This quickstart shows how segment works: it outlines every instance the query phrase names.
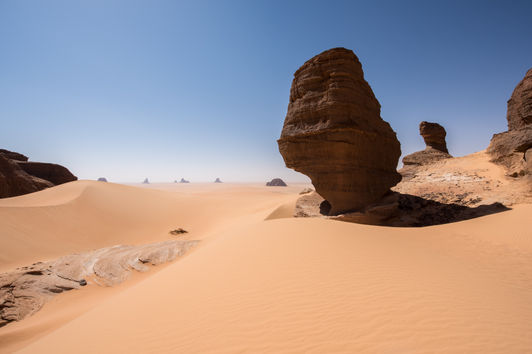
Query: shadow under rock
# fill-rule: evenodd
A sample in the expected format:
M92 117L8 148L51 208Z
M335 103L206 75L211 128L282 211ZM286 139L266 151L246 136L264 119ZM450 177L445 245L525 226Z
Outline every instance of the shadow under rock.
M471 206L456 204L447 204L412 195L391 192L378 201L361 210L349 212L336 215L329 215L331 207L329 203L316 193L301 197L296 204L295 217L313 217L320 216L342 221L373 225L403 227L419 227L443 224L461 221L510 210L511 209L498 202L487 205Z

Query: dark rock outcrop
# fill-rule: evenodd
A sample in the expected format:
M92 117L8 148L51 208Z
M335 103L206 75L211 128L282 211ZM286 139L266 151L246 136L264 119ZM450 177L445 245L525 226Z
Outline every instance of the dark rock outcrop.
M309 176L318 193L324 197L331 205L331 214L362 208L379 199L402 179L395 169L400 155L400 144L391 126L380 117L380 106L364 76L360 62L352 51L344 48L336 48L325 51L309 60L295 72L292 84L288 109L280 139L278 140L279 150L284 159L286 166Z
M190 181L186 180L183 178L182 177L179 183L190 183Z
M141 183L145 184L149 184L150 183L148 179L149 178L145 178L145 180Z
M508 129L509 131L521 129L532 124L532 68L528 70L528 71L522 81L517 85L512 94L512 95L507 104L507 113Z
M494 135L487 150L492 158L492 161L505 167L509 176L518 177L527 175L532 176L532 68L526 74L522 81L517 85L508 103L507 115L508 127L508 131Z
M266 183L266 186L282 186L284 187L288 185L281 179L279 178L274 178L269 182Z
M55 164L36 162L30 162L26 156L18 153L0 149L0 198L12 197L38 191L56 185L76 180L78 179L69 170L62 166Z
M217 179L213 182L216 183L221 183L223 182L219 179L221 178L215 178Z
M28 161L28 157L22 154L3 149L0 149L0 153L9 159L19 161Z
M0 154L0 198L4 198L17 196L34 192L53 186L53 183L31 175L21 169L16 161L8 159L5 155Z
M448 152L445 139L446 133L444 127L437 123L422 121L419 126L420 134L423 138L426 145L425 150L419 151L405 156L402 160L405 166L412 165L424 165L432 163L439 160L452 157Z
M96 181L104 182L108 182L108 181L105 177L101 177Z
M23 170L29 174L51 182L55 185L57 185L77 180L77 177L72 174L68 169L60 165L51 163L36 162L26 161L17 161L17 163Z

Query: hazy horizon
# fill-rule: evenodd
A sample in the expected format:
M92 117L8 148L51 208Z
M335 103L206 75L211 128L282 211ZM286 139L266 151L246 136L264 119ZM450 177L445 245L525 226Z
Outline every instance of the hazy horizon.
M36 2L0 1L0 86L1 148L24 153L32 160L63 164L82 180L106 177L109 181L138 183L147 178L153 182L170 182L184 178L193 182L211 182L218 177L225 182L264 182L278 176L289 183L305 182L309 179L285 167L276 143L285 117L293 73L307 60L332 46L352 49L361 61L365 75L382 107L381 115L396 131L404 155L425 148L417 127L422 120L438 122L446 128L450 154L461 156L485 149L492 135L506 130L506 104L514 88L532 65L532 20L532 1L451 1L443 3L420 1L333 2L299 1L244 2L105 1L83 2L57 1Z

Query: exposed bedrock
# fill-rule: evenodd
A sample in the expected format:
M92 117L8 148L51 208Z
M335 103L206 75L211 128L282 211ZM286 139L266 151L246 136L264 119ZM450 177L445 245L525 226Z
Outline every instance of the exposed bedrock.
M77 180L77 177L72 174L68 169L62 166L57 164L40 162L24 161L17 161L17 163L23 170L31 175L44 179L51 182L55 185L57 185Z
M402 179L395 169L400 155L400 144L391 126L380 117L380 105L369 85L365 80L361 64L355 54L350 50L343 48L333 48L318 55L309 60L295 72L291 88L288 109L281 135L278 143L280 152L284 159L286 166L304 174L310 178L318 193L324 197L331 205L330 213L334 214L346 211L359 209L379 199Z
M487 150L491 157L493 162L497 163L505 167L509 175L513 177L528 176L532 176L532 162L531 158L532 152L532 69L529 69L522 81L516 86L511 97L508 102L507 116L508 126L508 131L494 135Z

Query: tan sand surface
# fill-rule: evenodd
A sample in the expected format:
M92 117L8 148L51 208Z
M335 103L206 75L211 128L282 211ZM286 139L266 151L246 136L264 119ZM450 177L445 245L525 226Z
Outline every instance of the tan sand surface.
M303 185L272 188L258 185L150 185L143 188L81 181L26 196L0 201L0 259L13 265L22 257L28 262L57 255L119 243L140 243L169 239L168 229L180 227L190 230L190 238L203 240L194 250L177 261L116 288L93 287L60 295L33 317L6 327L4 351L18 349L25 353L165 353L261 353L526 353L532 351L532 205L514 205L512 210L457 223L421 228L397 228L361 225L316 218L286 218ZM28 243L28 254L12 245L23 241ZM6 241L9 229L14 238Z

